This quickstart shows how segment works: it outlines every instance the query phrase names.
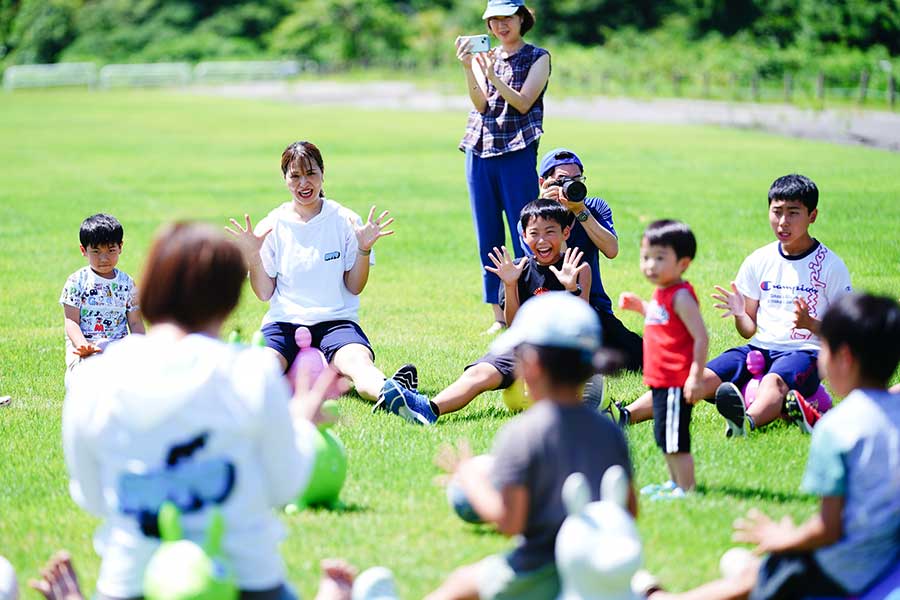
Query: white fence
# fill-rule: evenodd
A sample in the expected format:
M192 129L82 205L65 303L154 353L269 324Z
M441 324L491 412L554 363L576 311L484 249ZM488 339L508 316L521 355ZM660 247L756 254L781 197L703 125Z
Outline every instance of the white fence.
M133 87L184 86L194 83L221 83L286 79L297 75L302 71L318 71L318 65L313 61L300 62L293 60L277 61L203 61L192 67L189 63L115 64L104 65L99 71L94 63L66 63L10 66L3 72L3 89L67 86L84 86L93 87L99 84L100 88Z
M59 63L53 64L17 65L6 68L3 77L3 87L7 90L18 88L54 87L61 86L84 86L93 87L96 83L98 78L96 65L92 63Z
M223 83L239 81L270 80L284 79L298 75L300 71L300 65L296 60L283 61L205 61L197 64L193 72L195 83Z
M101 88L122 87L148 87L171 86L184 86L190 84L192 79L192 70L189 63L153 63L151 64L112 64L101 67L99 75L99 83Z

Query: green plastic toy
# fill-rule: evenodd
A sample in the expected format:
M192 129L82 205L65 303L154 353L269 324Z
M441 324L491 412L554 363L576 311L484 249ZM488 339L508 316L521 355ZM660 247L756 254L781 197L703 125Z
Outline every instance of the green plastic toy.
M171 502L165 502L160 509L159 521L162 543L152 557L145 570L143 586L145 600L237 600L240 594L232 573L221 554L221 544L224 531L224 520L218 509L213 509L207 532L207 540L203 547L183 538L179 511Z
M318 434L314 440L315 457L312 471L307 486L296 503L288 505L285 510L289 515L304 508L313 506L333 509L341 506L339 499L340 492L345 481L347 472L347 456L345 447L340 440L330 429L332 423L323 423L318 426ZM337 415L337 403L332 400L326 400L322 407L322 412L333 417Z

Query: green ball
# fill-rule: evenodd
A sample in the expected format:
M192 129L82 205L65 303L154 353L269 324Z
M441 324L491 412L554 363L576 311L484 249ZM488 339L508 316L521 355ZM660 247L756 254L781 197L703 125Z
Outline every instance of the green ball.
M171 542L163 542L154 554L147 566L144 577L144 595L147 600L238 600L239 592L232 574L223 564L207 555L201 547L189 540L180 540Z
M346 451L339 439L328 429L320 428L314 442L315 456L313 468L309 482L299 501L302 506L335 506L346 477L347 465Z

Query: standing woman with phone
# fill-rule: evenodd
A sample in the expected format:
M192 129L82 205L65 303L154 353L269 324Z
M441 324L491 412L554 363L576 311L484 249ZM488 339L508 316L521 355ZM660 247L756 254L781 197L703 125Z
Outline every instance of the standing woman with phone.
M524 205L538 197L539 189L536 167L539 137L543 134L543 97L551 71L549 51L524 42L523 36L534 26L534 13L524 5L524 0L489 0L483 16L489 31L501 45L486 52L476 52L473 37L461 37L456 40L457 56L463 67L473 108L469 115L465 134L458 148L466 154L466 174L482 266L491 266L489 255L493 248L504 244L503 213L505 212L515 257L524 255L515 226ZM499 278L482 269L484 301L492 305L495 322L485 333L493 334L505 327L503 313L498 304Z

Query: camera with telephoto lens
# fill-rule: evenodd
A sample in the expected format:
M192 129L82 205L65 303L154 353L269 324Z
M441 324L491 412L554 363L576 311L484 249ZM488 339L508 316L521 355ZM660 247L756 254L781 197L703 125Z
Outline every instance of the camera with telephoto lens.
M553 182L550 186L556 186L561 187L566 199L571 202L580 202L584 200L587 194L587 189L585 183L579 179L564 177L562 177Z

